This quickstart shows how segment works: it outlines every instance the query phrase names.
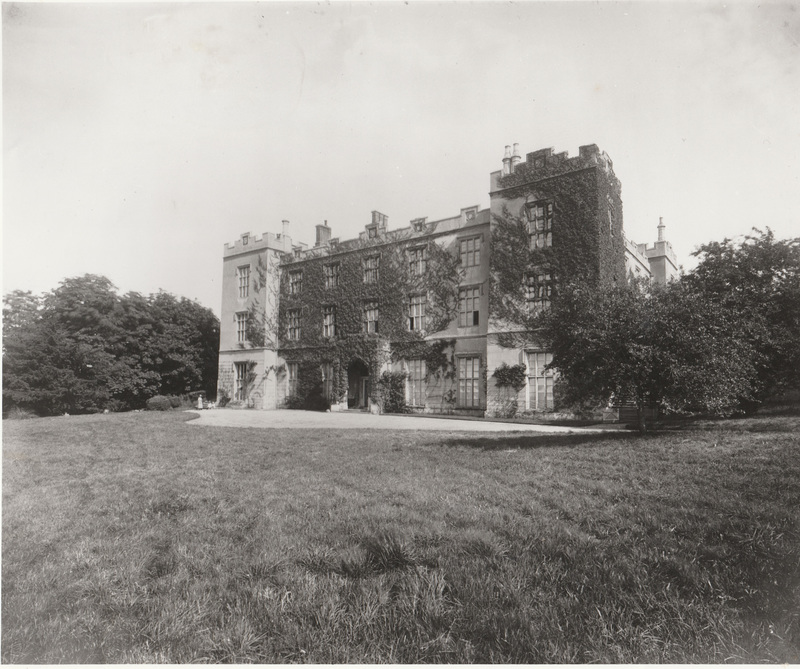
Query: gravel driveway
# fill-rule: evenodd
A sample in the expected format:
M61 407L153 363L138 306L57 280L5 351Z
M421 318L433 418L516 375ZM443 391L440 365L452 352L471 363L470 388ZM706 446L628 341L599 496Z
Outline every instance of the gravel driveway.
M191 410L200 417L196 420L190 421L189 425L208 426L295 429L366 429L482 432L511 432L568 433L601 433L617 427L587 428L470 420L446 417L407 415L376 415L358 412L316 412L293 410L274 410L270 411L227 409Z

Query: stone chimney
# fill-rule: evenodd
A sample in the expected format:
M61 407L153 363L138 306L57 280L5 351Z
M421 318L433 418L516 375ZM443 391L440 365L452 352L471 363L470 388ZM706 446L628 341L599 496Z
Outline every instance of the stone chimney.
M663 223L663 217L659 217L659 225L657 226L658 234L658 241L660 242L664 241L664 232L665 226Z
M325 220L323 225L316 225L316 241L315 245L316 247L328 245L331 238L331 228L327 224L327 220Z
M511 172L513 173L521 160L521 157L519 153L519 147L518 143L513 143L513 153L511 157Z
M505 154L503 160L502 176L508 176L511 172L511 163L512 159L511 152L511 146L506 144L505 149Z

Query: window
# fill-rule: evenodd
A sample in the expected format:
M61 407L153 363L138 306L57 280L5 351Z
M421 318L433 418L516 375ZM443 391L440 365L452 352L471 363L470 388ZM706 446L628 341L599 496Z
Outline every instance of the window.
M526 207L526 213L528 220L528 225L531 249L543 248L552 246L553 210L553 204L550 202L539 201L530 203Z
M302 270L298 270L289 272L289 294L294 295L300 294L302 289L302 276L303 278Z
M369 239L373 239L377 238L378 231L377 226L371 226L367 228L368 230L368 237Z
M242 244L244 245L248 245L249 241L249 235L245 234L243 235L242 236Z
M427 298L425 295L413 295L410 297L409 310L409 331L424 331L426 326L425 318L426 314Z
M479 310L480 286L469 288L462 288L459 292L459 327L479 326Z
M247 382L249 362L234 362L235 372L235 378L234 399L238 401L243 401L247 399L248 381Z
M528 376L528 399L530 409L539 410L553 410L553 392L554 374L552 370L545 370L546 366L552 362L552 354L541 352L528 352L527 356Z
M288 339L294 341L299 340L301 335L300 318L301 313L300 309L293 309L287 311L288 331Z
M287 363L287 379L288 383L287 392L288 396L293 396L297 394L297 390L299 367L298 363Z
M474 237L472 238L460 240L459 244L461 265L464 267L479 266L481 259L481 237Z
M332 363L323 363L321 367L322 387L323 397L330 402L333 398L334 392L333 393L334 383L334 371Z
M412 359L407 361L408 372L407 383L407 401L410 406L424 406L426 402L426 384L425 380L426 374L426 364L424 359Z
M324 266L324 285L326 289L337 288L339 284L340 268L340 263L329 264Z
M372 256L365 259L363 267L363 279L364 283L377 283L379 274L379 256Z
M331 338L335 336L336 318L336 310L335 306L323 306L323 337L327 338Z
M242 266L237 268L238 288L238 294L239 298L244 298L248 297L249 293L250 265Z
M369 302L364 304L364 332L369 333L378 333L378 321L379 311L377 302Z
M544 272L537 272L526 276L526 292L527 304L529 313L534 313L549 306L552 293L552 281L550 273Z
M478 407L480 402L479 393L480 367L480 358L476 356L474 357L462 357L458 359L458 404L462 407Z
M237 343L243 343L247 341L247 332L248 312L237 312L236 315L237 337Z
M427 257L427 248L423 246L411 249L408 251L410 272L412 276L421 276L425 274Z

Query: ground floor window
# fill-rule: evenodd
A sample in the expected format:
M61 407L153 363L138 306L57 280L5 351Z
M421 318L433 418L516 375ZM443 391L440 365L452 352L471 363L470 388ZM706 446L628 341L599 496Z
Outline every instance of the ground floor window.
M480 407L479 387L480 373L480 357L476 356L474 357L462 357L458 359L458 405L462 407Z
M528 392L529 408L535 410L552 410L554 406L553 397L554 371L545 369L552 361L552 354L543 352L528 352L527 356L528 378Z
M288 386L287 391L289 396L293 396L297 394L298 371L298 363L291 363L287 363L287 376Z
M234 362L235 372L235 385L234 400L243 401L247 399L247 392L248 386L247 382L248 370L248 362Z
M407 401L410 406L424 406L426 402L426 387L425 383L426 369L426 364L424 359L412 359L407 361L408 372L407 383Z
M323 397L329 401L333 401L333 393L334 371L332 363L323 363L321 369L323 392Z

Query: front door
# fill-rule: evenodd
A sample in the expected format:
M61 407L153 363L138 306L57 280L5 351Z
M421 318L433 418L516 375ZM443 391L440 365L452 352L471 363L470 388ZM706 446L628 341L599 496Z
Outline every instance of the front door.
M370 377L362 377L361 382L361 386L360 401L359 406L362 408L368 408L368 400L370 392Z

